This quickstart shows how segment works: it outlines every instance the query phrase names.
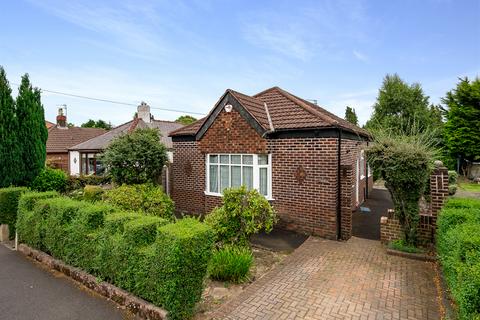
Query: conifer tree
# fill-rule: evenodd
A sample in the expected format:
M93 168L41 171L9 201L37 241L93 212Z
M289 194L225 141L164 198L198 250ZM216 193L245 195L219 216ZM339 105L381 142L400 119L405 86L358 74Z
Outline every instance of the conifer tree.
M19 150L17 140L17 119L15 113L15 102L11 94L12 92L4 69L0 65L0 187L7 187L18 183L18 176L20 160Z
M356 114L355 109L348 106L346 107L345 116L345 120L346 120L355 125L358 125L358 118Z
M33 88L30 82L28 74L25 74L22 79L17 98L16 103L18 123L18 144L21 150L21 158L22 162L21 175L21 183L25 185L29 185L45 166L46 154L46 144L48 133L45 125L44 114L44 109L41 103L41 91L37 88Z

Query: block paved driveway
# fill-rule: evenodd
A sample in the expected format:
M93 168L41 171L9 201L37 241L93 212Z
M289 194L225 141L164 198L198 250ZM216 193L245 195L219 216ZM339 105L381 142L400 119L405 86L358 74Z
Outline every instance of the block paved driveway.
M276 268L255 282L237 297L223 306L214 314L213 319L397 319L440 319L436 287L433 280L435 273L433 264L394 256L387 255L384 249L378 241L357 238L353 238L346 242L339 242L310 237L302 246L289 256Z

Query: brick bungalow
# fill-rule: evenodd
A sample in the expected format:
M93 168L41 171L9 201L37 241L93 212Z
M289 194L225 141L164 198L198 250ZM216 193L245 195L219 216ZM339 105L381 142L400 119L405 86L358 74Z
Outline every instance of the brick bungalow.
M352 224L352 213L366 198L373 182L366 163L363 150L368 144L369 136L366 131L338 117L322 108L277 87L273 87L252 96L247 95L228 89L220 98L206 118L171 133L174 151L172 196L178 211L197 214L206 214L221 203L221 191L226 187L243 185L259 190L274 206L281 220L281 227L333 239L347 239L351 236Z
M47 164L53 167L61 169L68 174L70 171L69 162L69 155L68 148L92 138L105 133L105 129L92 128L68 127L67 123L67 119L64 114L63 109L59 109L59 113L56 118L57 122L56 124L49 127L49 123L45 122L48 129L48 137L46 147L47 159L46 157Z

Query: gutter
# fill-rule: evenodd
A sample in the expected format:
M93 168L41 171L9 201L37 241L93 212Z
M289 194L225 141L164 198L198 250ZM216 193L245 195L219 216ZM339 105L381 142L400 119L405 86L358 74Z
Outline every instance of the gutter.
M337 240L341 240L341 227L342 229L341 220L341 166L341 147L342 133L342 129L339 127L337 127L338 132L337 155L337 191L336 214L336 236Z

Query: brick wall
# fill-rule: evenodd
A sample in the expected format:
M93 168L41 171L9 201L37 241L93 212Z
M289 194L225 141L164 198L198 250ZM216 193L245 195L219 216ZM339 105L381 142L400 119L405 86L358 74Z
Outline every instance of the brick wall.
M68 153L48 153L46 159L47 164L51 167L63 170L65 173L69 174L69 158Z
M419 240L420 244L424 245L429 244L434 242L437 216L444 203L448 196L448 168L440 167L435 168L430 177L431 201L429 208L420 214L420 221L418 230ZM387 217L381 217L381 242L385 243L402 238L402 229L398 220L394 215L394 211L389 209Z

